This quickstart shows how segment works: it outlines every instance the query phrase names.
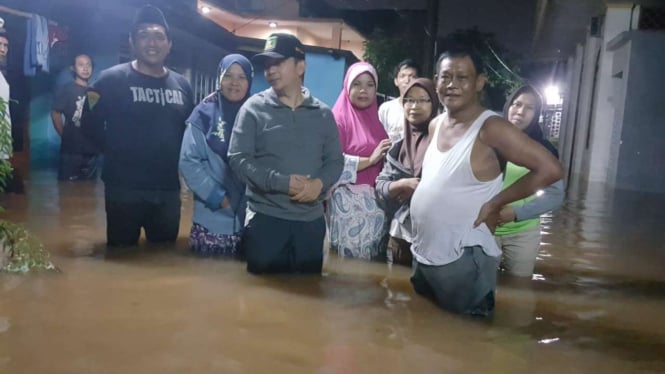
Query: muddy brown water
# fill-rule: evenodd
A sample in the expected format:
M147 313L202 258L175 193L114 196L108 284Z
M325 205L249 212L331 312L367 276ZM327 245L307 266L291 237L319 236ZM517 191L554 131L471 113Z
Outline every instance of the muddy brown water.
M507 373L591 373L665 372L665 195L609 191L604 186L572 186L564 209L545 219L543 244L533 279L519 281L501 276L498 289L496 317L490 321L471 320L440 311L430 302L414 294L408 282L409 269L328 256L323 276L259 277L247 274L242 262L194 257L186 251L191 215L191 198L185 192L180 237L176 245L157 247L142 245L132 254L111 261L99 254L106 239L102 183L57 183L53 172L33 172L24 196L3 196L0 203L8 209L2 216L26 226L43 241L61 272L25 275L0 274L0 373Z

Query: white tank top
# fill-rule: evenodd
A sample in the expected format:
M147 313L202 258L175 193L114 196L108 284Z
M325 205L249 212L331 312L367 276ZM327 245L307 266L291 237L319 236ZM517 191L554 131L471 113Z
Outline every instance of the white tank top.
M411 249L418 262L429 265L444 265L455 261L463 255L463 247L481 245L486 255L497 257L501 253L489 229L484 223L474 229L473 225L482 205L501 191L502 185L502 174L491 181L479 181L473 173L470 160L473 147L478 134L484 123L488 118L497 114L487 109L476 119L457 143L446 152L439 151L437 143L440 128L442 121L438 122L423 161L422 178L412 198L410 207L413 231L413 243Z

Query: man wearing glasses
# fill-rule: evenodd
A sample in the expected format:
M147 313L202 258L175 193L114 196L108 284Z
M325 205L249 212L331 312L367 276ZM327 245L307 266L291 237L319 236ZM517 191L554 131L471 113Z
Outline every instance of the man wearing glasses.
M173 242L177 239L180 217L180 207L178 165L180 148L185 127L185 121L193 107L193 96L191 86L183 76L167 68L164 64L172 45L168 25L161 11L157 7L146 5L137 13L129 39L136 59L130 62L114 66L102 72L99 78L88 91L83 117L83 128L101 145L104 155L104 165L102 177L105 184L105 196L107 219L107 254L113 254L119 248L137 244L142 227L149 242Z

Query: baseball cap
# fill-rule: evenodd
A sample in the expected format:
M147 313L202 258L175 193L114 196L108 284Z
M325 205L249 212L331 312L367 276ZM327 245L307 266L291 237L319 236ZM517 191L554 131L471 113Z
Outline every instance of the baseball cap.
M272 33L266 40L263 52L253 56L252 61L256 63L262 64L264 60L268 58L283 59L291 57L295 58L297 60L304 60L305 56L303 44L294 35L283 33Z
M168 37L169 33L169 27L164 15L160 9L152 5L148 4L139 9L136 14L133 23L133 30L136 30L140 24L155 24L163 26Z

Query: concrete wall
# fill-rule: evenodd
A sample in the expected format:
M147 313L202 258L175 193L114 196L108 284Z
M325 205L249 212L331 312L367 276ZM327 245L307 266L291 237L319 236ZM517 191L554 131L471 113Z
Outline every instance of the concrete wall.
M599 69L594 92L593 113L590 126L590 140L588 157L585 157L585 164L583 168L583 173L588 175L589 182L609 182L610 153L617 145L612 143L612 125L614 121L614 115L612 73L613 51L607 50L607 44L619 34L630 27L631 21L631 12L632 4L617 4L608 6L605 17L599 63Z
M599 183L612 188L650 192L665 193L665 128L662 124L665 117L665 106L662 99L662 88L665 81L665 70L662 65L665 57L665 32L626 31L635 27L639 7L634 9L631 4L613 4L608 6L602 37L589 36L584 45L580 45L569 63L568 86L570 101L565 104L561 141L562 159L569 186L585 183Z
M594 108L595 94L594 88L598 75L598 60L601 42L600 38L589 35L587 38L586 43L582 52L577 58L581 60L578 95L575 110L572 114L572 135L570 148L571 150L571 157L569 173L571 179L582 177L587 178L588 174L588 163L584 161L589 159L589 154L590 120L592 117Z
M575 137L575 121L578 108L578 102L582 69L582 57L585 50L581 44L576 47L576 52L575 56L569 56L567 66L565 96L568 100L564 101L559 139L560 139L559 153L564 172L564 179L569 181L572 169L573 140Z
M665 125L665 108L662 91L665 80L665 71L663 64L665 57L665 32L651 32L631 31L622 36L623 42L616 46L615 58L619 63L617 67L621 68L622 59L629 59L623 66L623 82L626 86L622 96L615 98L621 101L616 119L620 125L620 150L611 150L618 155L614 184L616 188L649 192L665 193Z
M607 184L614 185L616 180L619 157L622 147L622 131L624 123L624 115L627 96L627 87L628 77L630 73L630 59L631 43L627 42L622 44L618 49L608 46L608 50L614 50L611 73L612 79L611 83L612 97L612 104L614 108L614 116L613 121L610 125L611 131L611 149L608 160L608 169Z

